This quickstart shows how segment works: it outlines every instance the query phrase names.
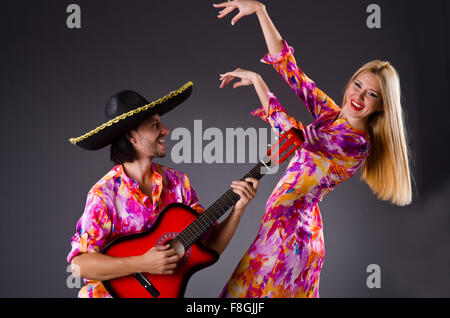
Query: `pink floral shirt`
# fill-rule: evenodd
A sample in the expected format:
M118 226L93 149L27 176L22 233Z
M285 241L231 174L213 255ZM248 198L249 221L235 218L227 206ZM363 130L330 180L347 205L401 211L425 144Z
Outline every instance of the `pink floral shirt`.
M152 162L153 177L152 182L152 193L150 197L141 192L136 181L129 178L125 173L122 165L116 166L110 171L98 182L92 188L88 193L86 205L84 212L77 224L75 234L71 240L72 249L67 257L67 262L71 262L73 258L81 253L101 252L108 243L121 236L146 231L152 226L164 208L172 203L183 203L200 213L204 212L204 208L199 204L196 193L192 187L187 176L177 171ZM111 297L100 281L85 280L86 285L82 287L79 293L78 297Z

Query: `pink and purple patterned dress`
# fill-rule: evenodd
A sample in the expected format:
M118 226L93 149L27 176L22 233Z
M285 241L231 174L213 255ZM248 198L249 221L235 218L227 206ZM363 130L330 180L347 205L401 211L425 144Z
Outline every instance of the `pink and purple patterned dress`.
M324 244L322 220L318 204L328 192L340 183L357 173L369 153L371 141L368 134L350 126L345 118L339 118L341 109L326 95L297 67L292 48L284 40L284 50L278 54L265 56L261 61L272 65L305 104L315 119L313 123L305 127L286 112L274 95L269 92L269 114L262 107L251 113L267 121L280 134L294 127L302 129L306 141L296 152L279 182L267 201L265 214L257 236L241 260L222 292L220 297L242 297L251 298L274 297L284 298L299 297L319 297L319 279L324 257Z
M184 174L156 163L152 163L152 193L150 197L140 191L138 183L127 176L124 171L122 165L117 165L98 182L92 188L88 194L85 210L77 224L75 235L71 239L72 250L67 257L67 262L71 262L73 258L81 253L101 252L108 243L121 236L141 232L150 228L155 222L159 215L166 206L174 202L182 203L189 206L201 214L205 209L199 204L196 193L190 184L188 177ZM86 285L81 288L78 296L84 298L111 297L100 281L85 280ZM209 230L204 238L210 234Z

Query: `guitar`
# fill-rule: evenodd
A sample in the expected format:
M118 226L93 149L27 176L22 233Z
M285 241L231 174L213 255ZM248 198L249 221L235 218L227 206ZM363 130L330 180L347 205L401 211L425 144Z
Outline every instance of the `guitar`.
M103 249L102 253L115 257L125 257L141 255L145 253L154 246L170 244L178 254L183 256L178 262L174 273L170 275L163 275L144 273L139 273L101 282L112 297L127 298L174 298L183 297L189 278L196 272L215 263L219 258L219 254L215 251L204 246L199 239L221 216L239 200L240 196L233 192L231 188L204 212L200 214L191 208L179 203L170 204L162 211L156 221L150 229L140 233L123 236L111 242ZM264 158L240 180L251 177L259 180L272 168L287 159L304 141L303 136L298 130L292 128L282 136L276 144L271 147Z

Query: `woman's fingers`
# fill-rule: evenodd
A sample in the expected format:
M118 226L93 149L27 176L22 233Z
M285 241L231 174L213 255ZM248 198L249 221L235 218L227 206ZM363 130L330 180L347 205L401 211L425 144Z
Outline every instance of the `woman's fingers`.
M234 6L236 7L236 5L235 1L229 1L220 3L216 4L213 4L214 7L219 8Z
M228 7L227 7L219 12L219 15L217 17L221 19L222 18L224 17L236 9L236 7L234 6L230 6Z
M237 0L233 0L235 1L230 1L212 5L216 8L225 8L220 11L218 17L223 18L224 17L237 8L240 12L232 19L231 24L233 25L237 22L243 17L254 13L261 7L261 3L255 1Z
M220 86L220 88L222 88L226 86L232 81L237 78L241 79L241 80L233 85L233 88L251 85L252 83L251 76L252 78L252 72L243 69L237 68L236 70L222 74L221 73L219 78L222 82Z
M247 14L242 14L244 13L240 12L232 19L231 24L232 25L233 25L239 20Z
M231 81L235 79L235 77L233 76L226 76L221 79L221 82L222 80L220 87L221 88L223 88L228 85Z
M235 79L238 78L242 78L238 71L231 71L233 72L228 72L224 74L220 74L220 79L222 82L220 86L220 88L222 88L226 86Z
M237 82L233 84L233 88L235 88L243 86L247 86L250 84L246 81L240 80L242 81Z
M227 72L223 74L219 74L221 78L222 79L226 77L232 76L234 77L238 76L238 73L236 71L235 69L235 71Z

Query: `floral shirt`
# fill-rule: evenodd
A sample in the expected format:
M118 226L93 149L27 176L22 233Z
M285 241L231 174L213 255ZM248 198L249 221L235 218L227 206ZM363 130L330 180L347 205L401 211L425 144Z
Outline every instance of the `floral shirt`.
M339 118L341 109L310 80L297 66L293 54L293 49L284 42L284 48L281 53L274 55L267 54L262 61L273 66L308 108L315 121L306 127L289 115L272 93L268 92L269 98L268 114L262 107L251 113L270 123L274 130L280 134L294 127L302 130L305 141L292 158L285 172L267 201L266 208L258 234L238 265L222 292L221 297L319 297L319 278L325 253L322 221L318 204L327 193L340 183L354 175L361 167L370 150L370 139L369 135L350 126L345 118Z
M69 264L75 256L81 253L101 252L108 243L121 236L146 231L152 226L164 208L168 205L175 202L182 203L189 206L201 214L205 209L199 204L196 193L192 187L187 176L177 171L152 162L151 168L153 173L151 198L140 191L138 183L128 177L125 173L122 165L116 166L110 171L98 182L92 188L88 193L85 211L77 223L75 235L71 239L72 250L67 257ZM85 280L86 285L82 287L79 293L78 297L111 297L100 281Z

